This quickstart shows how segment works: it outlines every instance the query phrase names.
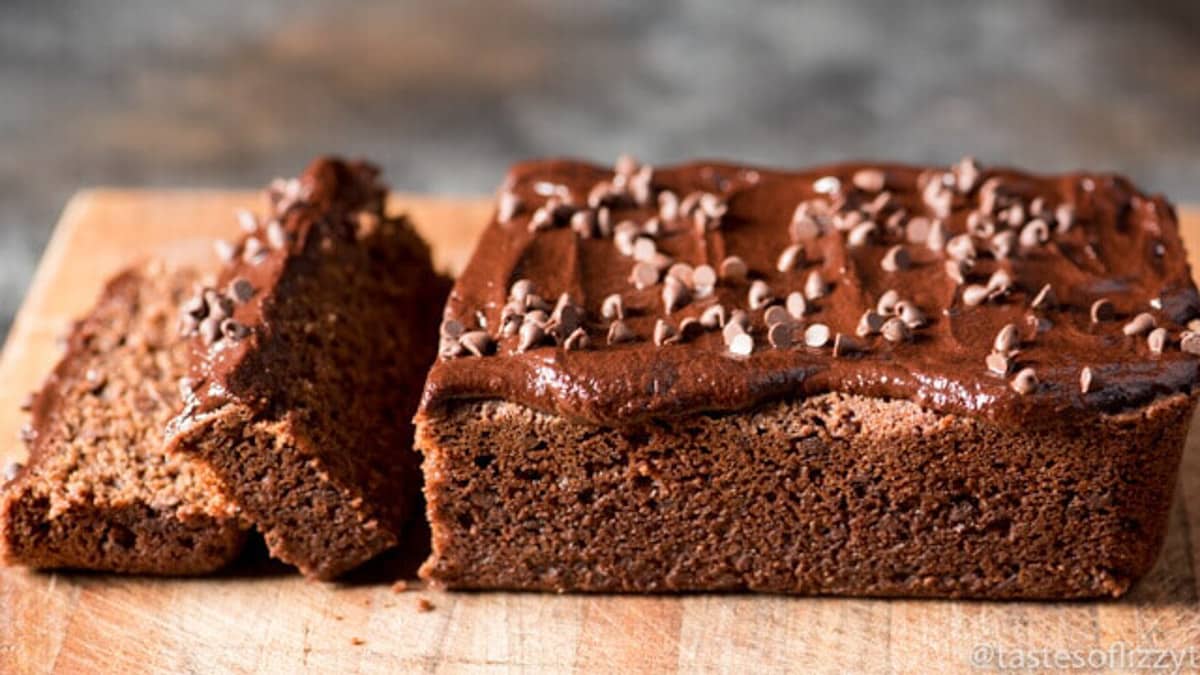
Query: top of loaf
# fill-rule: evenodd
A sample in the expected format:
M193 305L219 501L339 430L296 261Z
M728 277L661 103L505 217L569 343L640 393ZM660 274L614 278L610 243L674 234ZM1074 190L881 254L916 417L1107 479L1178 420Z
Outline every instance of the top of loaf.
M501 398L584 421L617 426L697 412L739 410L768 399L801 397L831 391L912 400L929 408L1019 425L1050 423L1138 406L1166 393L1191 390L1197 381L1200 337L1187 328L1200 309L1173 209L1162 197L1145 195L1120 176L1093 172L1046 176L980 165L969 157L950 167L849 163L789 172L712 162L654 168L623 156L612 169L570 160L531 161L514 166L500 190L497 210L449 300L442 329L442 355L427 381L423 411L456 399Z

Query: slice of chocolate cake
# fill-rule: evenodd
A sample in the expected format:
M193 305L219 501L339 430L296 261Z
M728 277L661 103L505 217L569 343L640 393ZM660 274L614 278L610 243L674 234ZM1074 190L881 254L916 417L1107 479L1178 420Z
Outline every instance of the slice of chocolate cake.
M244 539L235 506L224 497L217 477L193 459L166 454L163 439L164 426L182 406L178 383L186 371L190 349L177 335L177 305L195 290L199 276L191 270L170 271L157 264L127 270L107 284L95 308L72 330L65 355L31 403L32 419L25 432L30 458L4 487L0 500L0 552L7 563L42 568L70 568L148 574L196 574L215 570L234 560Z
M567 160L518 164L504 185L495 216L451 295L442 329L442 356L430 373L417 421L433 553L422 574L447 587L591 591L752 590L816 594L1055 598L1119 595L1151 567L1163 540L1183 443L1196 401L1200 336L1194 323L1199 305L1172 207L1107 173L1039 176L964 161L950 168L842 164L791 173L706 162L656 170L624 157L613 170Z
M377 169L365 163L321 158L295 180L279 181L269 190L269 212L262 218L240 214L246 234L236 243L217 246L226 261L214 287L205 289L183 307L183 329L194 350L188 377L186 407L170 426L173 450L201 458L225 482L232 497L263 536L272 555L314 578L332 579L396 544L419 490L419 467L412 445L412 422L424 375L435 356L437 324L448 283L432 270L428 249L405 220L384 215L385 190L377 181Z

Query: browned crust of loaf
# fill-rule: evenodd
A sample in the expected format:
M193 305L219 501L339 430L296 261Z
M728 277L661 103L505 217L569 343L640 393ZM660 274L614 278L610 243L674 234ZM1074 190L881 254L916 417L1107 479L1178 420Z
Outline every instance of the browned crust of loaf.
M145 574L196 574L220 569L236 557L245 538L234 507L225 497L216 476L192 459L168 457L162 444L162 427L178 407L177 379L185 369L186 347L174 337L175 305L200 277L193 271L147 263L124 270L108 282L88 315L73 326L65 353L34 400L30 459L0 496L0 557L9 563L41 568L70 568ZM89 371L99 376L89 381Z
M623 431L575 423L513 403L493 400L466 402L418 419L417 447L425 454L425 491L434 552L421 571L424 578L449 588L616 592L744 590L807 594L997 598L1078 598L1120 595L1151 568L1164 540L1169 506L1195 398L1180 393L1127 413L1097 416L1088 427L1032 431L1001 429L976 418L934 413L907 402L830 393L805 400L766 404L746 413L697 415Z

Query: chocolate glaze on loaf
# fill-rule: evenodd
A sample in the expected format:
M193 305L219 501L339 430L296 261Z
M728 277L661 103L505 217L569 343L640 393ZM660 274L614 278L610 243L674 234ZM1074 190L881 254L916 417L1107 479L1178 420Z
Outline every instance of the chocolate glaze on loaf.
M193 270L170 270L157 263L131 268L107 283L95 308L72 329L64 356L32 401L28 461L0 496L0 549L6 562L44 568L59 567L145 574L196 574L216 570L236 558L244 538L236 506L227 499L215 474L194 459L167 454L163 439L164 424L182 407L178 381L186 371L189 348L176 332L177 305L199 284L200 275Z
M1150 569L1162 543L1183 444L1197 399L1197 298L1171 206L1112 175L1037 176L963 161L948 169L849 164L789 173L706 162L655 170L624 157L614 171L570 161L528 162L514 168L501 190L497 212L451 295L441 330L441 357L431 371L417 423L433 549L422 576L445 587L618 592L740 590L820 594L1001 598L1056 598L1119 595Z
M1009 426L1053 424L1142 405L1171 392L1191 392L1200 373L1196 357L1178 348L1185 325L1200 309L1171 206L1161 197L1144 195L1123 178L1108 174L1038 176L1007 169L982 169L968 160L948 170L892 165L840 164L791 173L708 162L614 174L610 169L572 161L537 161L516 165L504 185L500 215L488 228L448 302L447 316L473 331L481 311L497 347L487 358L442 358L430 376L423 405L427 411L460 399L502 398L579 420L614 426L696 412L741 410L767 400L835 392L908 400L937 411L976 415ZM565 292L581 310L589 348L567 351L548 341L519 354L520 334L499 335L511 285L524 277L549 304ZM638 261L618 250L622 220L653 242L654 265L719 266L730 255L744 260L749 278L719 281L707 298L684 285L686 301L665 312L663 268L656 282L640 290L629 279ZM659 319L675 332L716 304L747 312L754 352L746 358L730 352L720 330L694 330L672 344L656 345L653 336ZM764 308L752 309L752 283L763 281L772 305L783 305L790 292L804 292L816 272L827 288L783 334L799 346L772 348ZM875 309L890 289L915 306L926 320L901 342L855 333L865 311ZM633 340L608 345L601 305L609 294L620 294ZM1000 373L988 370L995 339L1008 323L1017 327L1018 339ZM1129 336L1124 326L1144 311L1165 331L1165 350L1155 354L1146 327ZM643 200L602 186L638 181L638 173L650 176ZM830 330L828 346L805 347L805 328L820 323ZM673 205L695 194L715 196L692 201L720 216L686 215ZM961 284L945 266L957 257L973 261ZM800 259L780 270L780 256L792 243L801 245ZM1017 373L1031 367L1037 384L1024 394ZM1113 313L1093 322L1092 305L1106 299ZM968 253L954 237L972 231ZM1079 383L1085 367L1093 379L1085 393ZM1047 284L1049 297L1031 307Z
M199 455L221 478L276 557L297 567L308 576L333 579L396 544L419 486L419 470L411 445L411 419L420 395L420 383L434 355L435 342L422 338L434 332L447 283L432 270L429 251L405 219L384 215L385 188L377 182L378 169L366 163L323 158L311 164L299 179L275 183L269 192L269 211L265 219L242 213L246 234L238 243L218 245L218 252L228 259L215 284L183 307L182 327L193 347L184 410L170 424L173 449Z

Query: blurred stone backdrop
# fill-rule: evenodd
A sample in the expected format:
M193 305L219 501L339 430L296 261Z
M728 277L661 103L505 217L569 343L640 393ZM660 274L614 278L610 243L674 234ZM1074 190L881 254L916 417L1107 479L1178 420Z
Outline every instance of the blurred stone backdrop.
M946 162L970 152L984 160L1055 170L1083 166L1121 171L1179 201L1200 201L1200 7L1196 0L959 2L731 2L727 0L434 2L233 0L175 3L156 0L5 0L0 3L0 336L5 334L63 202L79 187L101 185L250 187L298 170L314 154L333 151L375 158L398 189L466 194L490 192L512 160L550 153L607 160L624 148L654 162L716 155L776 166L865 157Z

